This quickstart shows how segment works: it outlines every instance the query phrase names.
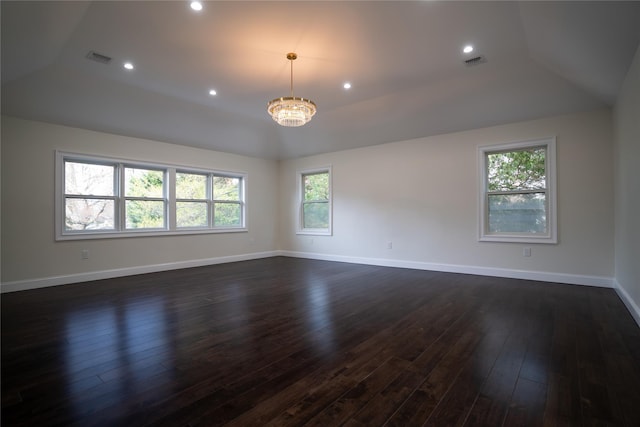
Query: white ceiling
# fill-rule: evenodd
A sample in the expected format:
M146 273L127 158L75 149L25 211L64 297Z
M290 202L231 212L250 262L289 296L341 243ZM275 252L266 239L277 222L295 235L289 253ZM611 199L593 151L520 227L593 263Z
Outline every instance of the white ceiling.
M640 41L640 2L513 2L359 1L277 2L207 1L201 13L192 12L188 1L2 2L2 114L185 145L272 159L289 158L612 106ZM266 101L289 94L289 64L286 52L299 53L294 65L294 94L316 101L319 111L310 123L300 128L280 128L266 113ZM114 58L108 66L89 60L85 56L91 50ZM468 68L462 61L480 53L488 62ZM121 67L124 60L131 60L137 68L128 72ZM476 46L471 56L461 53L464 44ZM347 92L341 86L346 80L354 86ZM207 95L209 88L216 88L218 96Z

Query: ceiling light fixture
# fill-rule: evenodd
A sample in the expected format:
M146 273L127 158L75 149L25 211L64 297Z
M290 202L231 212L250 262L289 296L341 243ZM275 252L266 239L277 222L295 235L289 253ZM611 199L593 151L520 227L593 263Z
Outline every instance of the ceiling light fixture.
M197 1L192 1L190 4L191 9L198 12L202 10L203 8L203 6L201 2Z
M217 95L217 91L214 89L212 89L208 91L209 95L213 96Z
M347 82L343 84L343 88L346 90L350 89L352 87L351 84L352 83Z
M268 112L271 116L279 125L289 127L296 127L301 126L309 122L316 112L316 106L314 102L310 100L294 96L293 91L293 61L298 58L296 53L288 53L286 57L290 61L291 65L290 92L292 96L276 98L270 101L267 108Z
M124 68L128 70L132 70L134 69L134 65L130 62L125 62L123 65Z
M473 46L469 45L468 45L464 47L463 52L465 53L469 53L473 51L474 50Z

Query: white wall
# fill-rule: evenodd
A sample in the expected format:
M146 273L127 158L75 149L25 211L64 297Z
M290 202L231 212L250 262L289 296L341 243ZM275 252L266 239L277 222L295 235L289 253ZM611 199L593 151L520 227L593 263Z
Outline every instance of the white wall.
M103 271L106 276L157 268L195 265L217 259L226 260L279 253L300 256L475 273L610 286L614 275L613 149L611 112L607 110L537 120L277 162L5 117L2 121L2 290L81 280ZM201 167L248 172L249 233L239 233L54 242L54 154L58 150ZM477 242L478 146L553 136L557 136L559 242L556 246ZM334 236L296 236L296 170L329 165L333 166L334 212ZM631 261L626 268L637 285L637 266ZM522 257L522 248L532 246L532 257ZM81 260L81 249L90 250L90 260ZM637 298L638 287L627 289ZM387 242L393 242L393 249L387 249Z
M272 161L72 128L2 116L2 282L3 290L9 290L76 281L92 277L105 277L122 274L182 266L197 265L199 260L232 259L270 254L277 249L277 237L274 225L278 207L273 195L276 191L278 162ZM236 233L64 241L56 242L54 238L54 180L55 150L109 156L128 159L243 172L247 172L248 220L248 233ZM89 249L90 259L81 260L81 249Z
M623 298L640 324L640 141L640 46L620 91L614 111L615 173L615 273L617 284L621 289Z
M292 255L393 265L554 280L565 282L612 286L613 272L613 162L611 113L607 110L537 120L332 153L280 162L280 192L283 206L280 219L282 249ZM555 245L536 245L478 242L478 191L477 146L548 137L557 136L558 224L559 243ZM297 215L296 170L332 165L334 198L333 210L334 232L331 237L295 235L295 220ZM522 254L524 246L532 246L532 256L526 259ZM387 242L392 242L392 250L387 249Z

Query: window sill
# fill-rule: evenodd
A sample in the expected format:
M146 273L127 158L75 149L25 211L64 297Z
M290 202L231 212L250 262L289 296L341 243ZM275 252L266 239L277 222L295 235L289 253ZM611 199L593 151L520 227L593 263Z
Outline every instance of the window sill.
M56 241L83 240L109 239L120 238L130 238L170 236L205 234L237 233L248 232L248 228L244 227L237 228L211 229L192 229L165 231L154 230L118 232L107 231L103 232L81 233L68 233L56 236Z
M297 236L298 235L314 235L327 236L331 236L333 231L329 230L321 230L307 229L305 230L300 230L296 231Z
M548 236L535 236L513 235L484 235L477 239L481 242L494 242L517 243L540 244L557 244L557 238Z

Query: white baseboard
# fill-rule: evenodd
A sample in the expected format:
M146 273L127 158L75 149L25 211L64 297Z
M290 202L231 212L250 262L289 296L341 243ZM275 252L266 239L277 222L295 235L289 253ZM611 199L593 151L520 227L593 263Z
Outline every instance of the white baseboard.
M640 327L640 308L633 300L623 287L622 287L618 281L614 279L614 287L618 295L623 302L638 325Z
M9 282L0 284L0 293L32 289L133 275L233 262L264 258L276 256L283 256L360 264L434 271L512 278L580 285L614 288L614 278L603 277L497 268L461 265L432 263L378 258L357 257L305 252L289 251L276 251L263 252L176 262L75 274ZM627 306L631 305L635 311L634 317L638 322L638 308L631 300L623 289L618 286L619 294L625 296L623 300Z
M7 282L0 284L0 292L2 293L33 289L75 283L141 274L187 268L241 261L271 257L280 255L279 251L268 251L253 253L228 256L204 259L175 262L151 265L99 271L35 279Z
M284 256L361 264L414 269L467 274L521 279L579 285L614 288L613 277L592 276L558 273L533 271L486 267L422 262L391 259L357 257L294 251L279 251L280 255Z

